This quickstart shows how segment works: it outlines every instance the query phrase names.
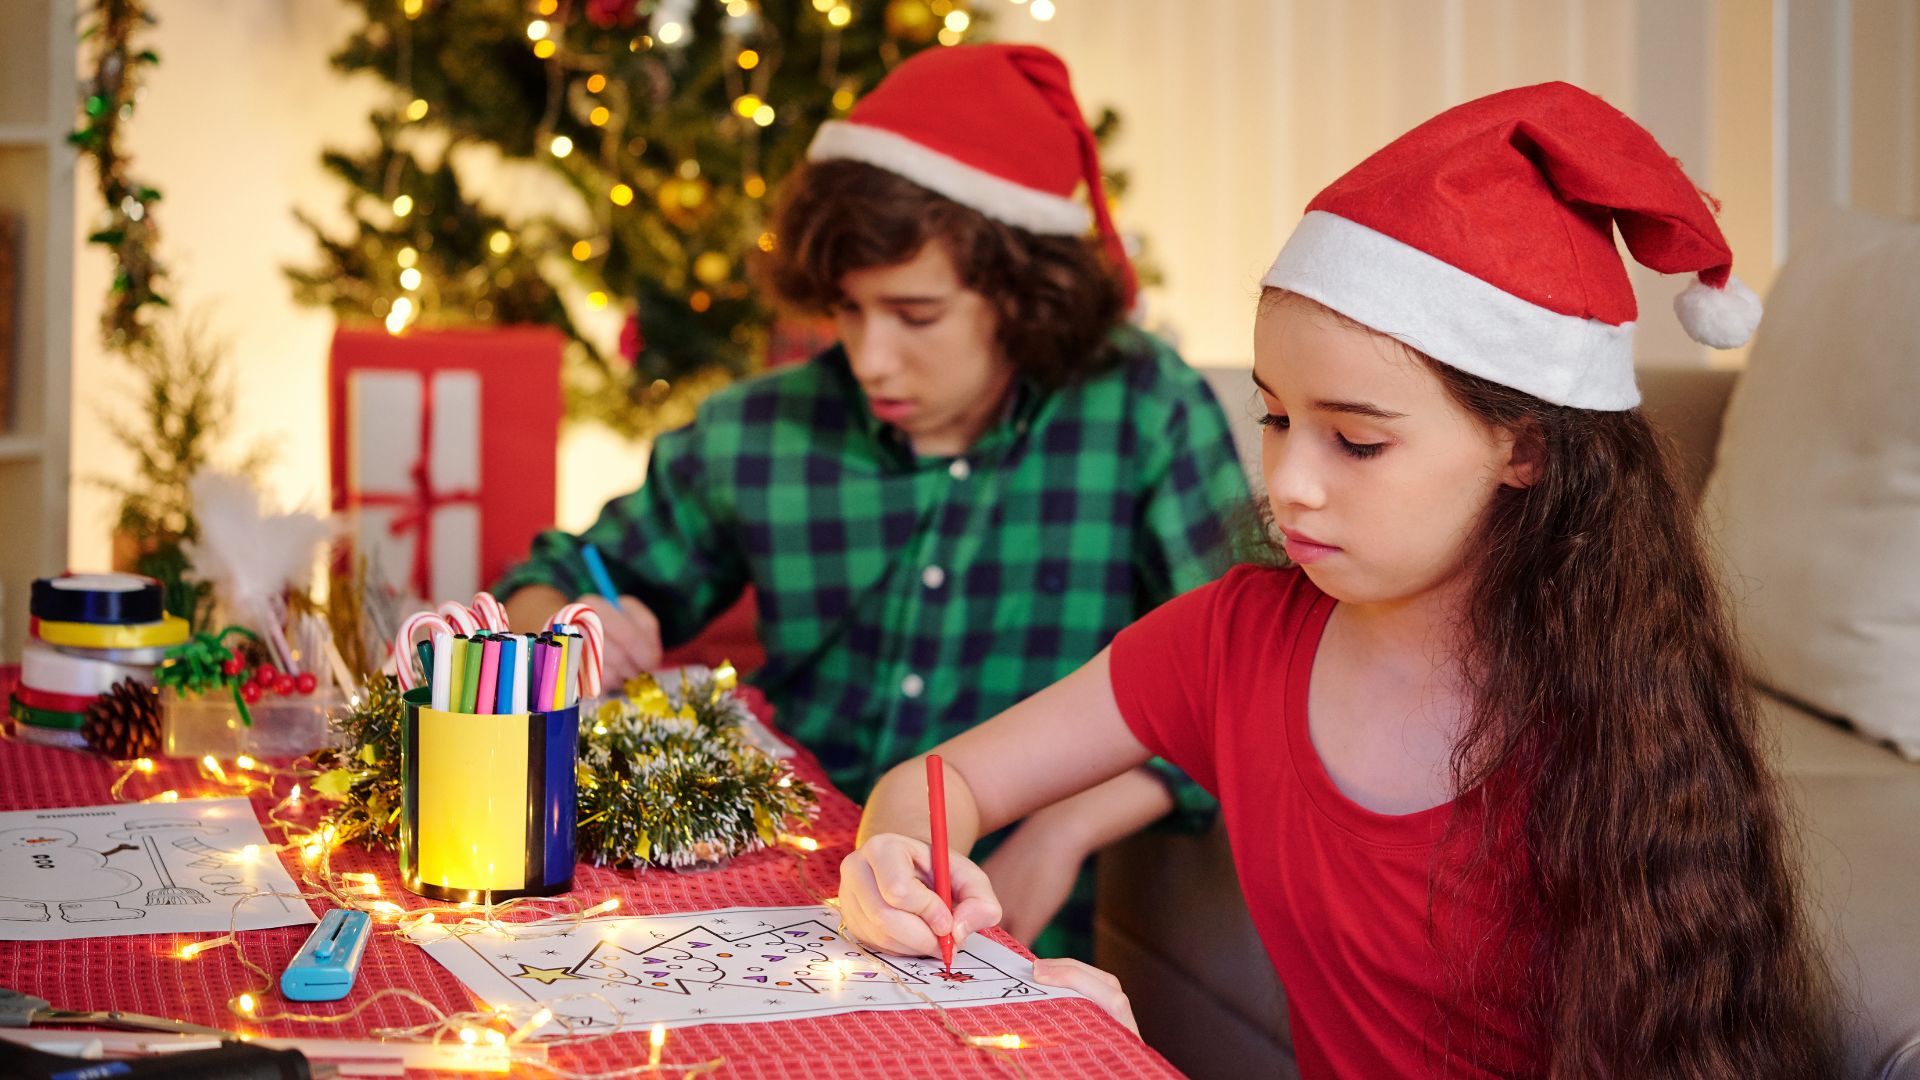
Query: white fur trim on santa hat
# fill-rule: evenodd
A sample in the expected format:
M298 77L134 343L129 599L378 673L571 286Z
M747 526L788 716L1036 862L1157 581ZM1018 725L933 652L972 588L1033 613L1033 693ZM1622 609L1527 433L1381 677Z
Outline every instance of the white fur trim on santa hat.
M1082 235L1092 227L1092 215L1087 207L1071 199L1026 187L982 170L888 130L846 121L824 121L808 149L808 160L851 159L882 167L1002 222L1045 235Z
M1348 219L1323 211L1312 211L1298 225L1261 283L1303 295L1454 367L1561 405L1608 412L1630 409L1640 402L1632 365L1632 322L1615 326L1596 320L1561 314L1526 301L1425 252Z
M1759 297L1736 276L1730 275L1724 288L1715 288L1697 280L1674 299L1674 309L1685 330L1693 340L1717 349L1733 349L1745 344L1756 330L1764 311Z

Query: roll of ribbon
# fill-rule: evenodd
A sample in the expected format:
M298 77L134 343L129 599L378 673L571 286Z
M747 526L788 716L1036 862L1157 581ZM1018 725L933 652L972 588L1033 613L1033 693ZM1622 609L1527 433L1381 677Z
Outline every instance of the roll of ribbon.
M83 659L109 662L115 664L148 666L157 665L165 659L165 653L173 646L155 646L143 648L85 648L74 646L48 646L43 642L38 645L44 648L57 648L60 653Z
M47 691L22 684L16 688L15 695L22 705L42 711L83 714L90 705L98 699L98 695L70 694Z
M159 623L164 617L162 584L152 579L132 574L111 573L107 574L78 574L33 580L29 613L36 618L57 622L118 625Z
M153 671L147 666L122 664L73 656L42 644L32 644L22 651L21 685L52 693L94 696L107 692L117 682L130 678L145 685L152 685Z
M88 749L84 734L79 730L45 728L22 722L15 725L12 738L16 741L23 743L59 747L78 750Z
M140 648L177 645L185 642L190 637L190 628L186 620L166 614L162 621L142 624L118 625L50 621L36 618L31 621L30 633L48 644L89 648Z
M18 723L38 728L79 732L85 719L84 712L68 712L39 709L25 704L16 693L12 700L10 713Z

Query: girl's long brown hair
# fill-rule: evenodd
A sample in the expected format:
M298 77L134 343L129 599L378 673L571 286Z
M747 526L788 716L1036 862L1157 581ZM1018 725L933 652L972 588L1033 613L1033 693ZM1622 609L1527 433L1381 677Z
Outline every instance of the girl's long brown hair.
M1454 399L1489 426L1514 432L1538 466L1531 486L1499 488L1468 549L1479 557L1456 648L1476 701L1453 757L1454 791L1480 793L1488 813L1455 812L1449 838L1460 857L1435 860L1435 928L1444 927L1440 903L1459 888L1491 890L1507 931L1503 946L1465 956L1464 993L1482 976L1531 975L1519 989L1551 1078L1801 1078L1833 1075L1838 1059L1826 970L1807 926L1783 798L1761 749L1755 705L1718 581L1705 556L1692 503L1676 484L1671 447L1638 410L1601 412L1562 407L1413 353L1434 370Z

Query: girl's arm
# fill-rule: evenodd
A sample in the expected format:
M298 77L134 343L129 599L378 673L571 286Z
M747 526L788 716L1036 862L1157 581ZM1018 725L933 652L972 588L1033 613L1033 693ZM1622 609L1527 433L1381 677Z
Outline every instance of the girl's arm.
M1146 767L1136 767L1105 782L1029 815L981 865L988 875L1002 908L1001 929L1030 947L1066 902L1083 863L1092 854L1158 820L1174 809L1175 803L1162 777Z
M949 840L954 851L968 851L979 836L1136 768L1152 756L1127 727L1112 691L1105 649L1076 672L1011 709L937 748L945 763ZM934 955L939 934L953 932L958 937L1000 921L1000 907L985 873L964 857L952 856L955 911L950 914L931 889L931 857L924 761L917 757L890 770L870 796L859 831L860 847L842 863L841 901L850 930L862 940L883 949L913 955Z

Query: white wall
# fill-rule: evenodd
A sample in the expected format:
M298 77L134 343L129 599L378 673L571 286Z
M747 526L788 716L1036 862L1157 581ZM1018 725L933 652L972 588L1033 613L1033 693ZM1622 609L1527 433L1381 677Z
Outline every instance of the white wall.
M1009 0L990 0L1001 37L1045 44L1069 60L1083 104L1114 103L1129 125L1112 158L1132 171L1134 186L1122 211L1123 228L1144 230L1170 279L1152 310L1174 328L1190 361L1214 364L1249 364L1251 315L1259 277L1312 195L1371 152L1444 108L1500 89L1558 79L1589 89L1641 121L1710 189L1721 161L1762 175L1726 186L1722 222L1735 244L1737 272L1763 290L1772 278L1768 5L1762 0L1190 0L1059 0L1057 16L1042 24ZM1671 314L1671 296L1688 281L1639 271L1633 277L1643 303L1636 353L1641 364L1738 363L1738 355L1716 355L1688 341Z

